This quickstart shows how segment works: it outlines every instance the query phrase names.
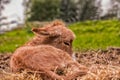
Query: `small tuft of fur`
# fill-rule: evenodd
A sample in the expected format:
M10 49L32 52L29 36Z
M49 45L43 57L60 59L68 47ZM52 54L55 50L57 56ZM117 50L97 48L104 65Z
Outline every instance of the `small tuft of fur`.
M64 28L65 24L62 20L53 20L55 21L51 22L51 26L57 26L62 25Z

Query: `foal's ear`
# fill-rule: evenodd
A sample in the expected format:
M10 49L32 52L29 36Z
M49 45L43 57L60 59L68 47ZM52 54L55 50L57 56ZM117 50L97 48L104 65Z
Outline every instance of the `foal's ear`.
M57 37L61 35L61 30L48 30L45 28L33 28L32 31L33 32L36 34L40 35L44 35L50 37Z
M32 32L36 33L34 34L45 35L49 35L49 33L45 30L47 29L41 28L32 28Z
M39 31L39 29L37 28L32 28L32 32L38 33Z

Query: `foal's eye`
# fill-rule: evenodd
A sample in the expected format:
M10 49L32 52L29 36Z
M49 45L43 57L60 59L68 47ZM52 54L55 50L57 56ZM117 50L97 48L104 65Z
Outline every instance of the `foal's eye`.
M68 42L64 42L65 45L69 46L71 44Z

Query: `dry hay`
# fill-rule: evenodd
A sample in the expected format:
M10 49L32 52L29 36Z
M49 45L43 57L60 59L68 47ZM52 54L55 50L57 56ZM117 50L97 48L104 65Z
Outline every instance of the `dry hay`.
M88 73L87 74L87 75L80 77L74 80L120 80L120 48L109 48L106 50L100 50L96 51L92 50L84 52L78 52L74 53L76 54L76 60L80 63L87 66L89 69ZM42 80L41 74L40 76L38 72L30 72L24 71L21 73L12 73L9 68L9 61L10 55L0 55L0 80ZM47 79L44 80L51 80L46 77Z
M107 48L109 49L102 51L104 50L92 51L88 51L84 53L76 53L77 59L78 62L85 65L89 68L88 74L84 76L80 79L80 78L77 80L120 80L120 48Z
M39 74L38 76L36 72L32 73L31 74L26 71L24 71L21 73L17 73L7 72L3 70L1 70L0 73L0 80L42 80L42 79Z

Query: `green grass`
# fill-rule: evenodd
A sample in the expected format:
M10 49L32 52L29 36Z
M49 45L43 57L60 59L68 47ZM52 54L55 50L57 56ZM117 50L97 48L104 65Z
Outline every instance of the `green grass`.
M15 49L23 44L32 37L33 33L28 29L26 28L22 28L24 29L19 29L9 32L8 32L4 34L0 34L0 53L13 52Z
M120 47L120 22L116 20L107 20L103 21L93 21L79 22L72 24L69 25L70 29L72 29L76 35L76 38L74 42L73 43L74 50L80 50L97 49L104 49L110 46L113 46ZM32 38L33 34L30 30L32 29L30 27L26 27L26 28L14 30L15 31L8 32L4 34L1 34L0 37L0 53L12 52L18 47L22 45L26 42Z
M103 21L94 21L78 22L70 25L70 29L72 29L76 35L76 38L74 42L73 43L74 49L77 50L81 50L96 49L105 49L110 46L119 47L120 47L120 21L116 20L107 20Z

